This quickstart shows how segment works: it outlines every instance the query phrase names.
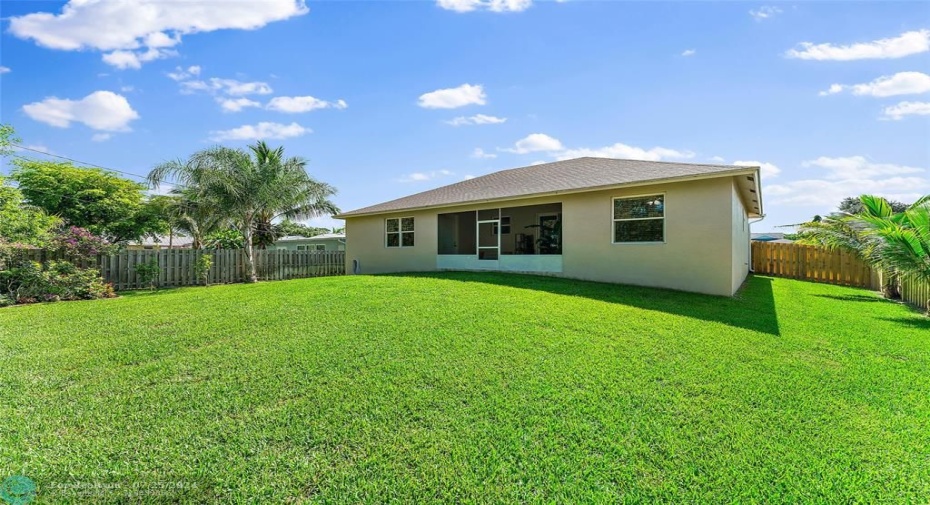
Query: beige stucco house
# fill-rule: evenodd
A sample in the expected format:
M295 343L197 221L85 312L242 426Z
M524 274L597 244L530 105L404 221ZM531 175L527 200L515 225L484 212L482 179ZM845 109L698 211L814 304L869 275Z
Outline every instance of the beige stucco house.
M750 262L749 219L763 216L759 167L672 163L586 157L501 171L335 216L346 221L346 272L375 273L453 270L484 270L534 273L589 280L660 287L727 296L734 294L748 274Z

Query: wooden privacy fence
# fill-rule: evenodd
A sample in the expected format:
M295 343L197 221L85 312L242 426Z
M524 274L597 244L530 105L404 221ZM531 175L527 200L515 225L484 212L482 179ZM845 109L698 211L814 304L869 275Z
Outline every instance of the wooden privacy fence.
M212 259L212 264L207 276L208 283L215 284L244 282L248 276L244 250L217 250L168 249L162 250L127 250L111 255L99 255L96 265L84 265L98 268L104 280L113 284L115 290L147 288L137 274L136 266L156 261L160 270L157 286L165 287L203 285L203 279L197 276L196 265L200 256L209 255ZM254 250L254 258L258 280L280 280L345 274L345 251L310 251ZM26 257L34 261L44 262L62 258L52 257L43 250L31 250L25 252Z
M755 273L782 277L873 289L880 289L878 278L869 265L851 253L839 250L833 251L819 247L788 243L773 243L752 241L752 268Z
M930 313L930 282L922 282L916 279L906 277L899 280L900 290L902 300L906 302L928 310Z

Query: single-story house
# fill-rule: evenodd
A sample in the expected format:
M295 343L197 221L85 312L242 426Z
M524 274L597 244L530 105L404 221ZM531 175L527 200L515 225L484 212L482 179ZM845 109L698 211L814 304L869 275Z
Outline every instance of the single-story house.
M283 250L300 251L308 250L311 251L341 251L345 250L346 237L344 233L328 233L311 237L295 236L287 236L279 238L269 249Z
M750 219L763 216L759 167L674 163L586 157L505 170L337 215L346 221L346 272L367 273L456 270L484 270L534 273L588 280L659 287L730 296L741 286L750 269Z
M147 237L141 241L128 243L126 248L130 250L144 250L167 249L191 249L194 241L191 237L183 235L161 236L154 237Z

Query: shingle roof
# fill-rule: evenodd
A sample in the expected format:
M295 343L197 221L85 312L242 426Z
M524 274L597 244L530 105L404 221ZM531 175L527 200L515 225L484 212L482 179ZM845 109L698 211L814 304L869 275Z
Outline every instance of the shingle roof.
M665 180L719 175L723 176L735 172L751 170L756 167L662 162L586 157L505 170L401 198L340 214L339 218L485 201L552 193L591 190L598 188Z

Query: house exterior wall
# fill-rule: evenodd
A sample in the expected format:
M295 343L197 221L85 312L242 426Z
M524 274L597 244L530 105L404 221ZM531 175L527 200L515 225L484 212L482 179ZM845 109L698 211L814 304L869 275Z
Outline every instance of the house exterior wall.
M280 250L298 251L297 246L309 246L314 247L317 245L325 245L325 251L340 251L345 249L345 246L337 239L326 239L328 240L302 241L292 240L281 242L277 242L270 247L271 249Z
M749 272L750 264L750 227L748 221L748 213L739 195L738 188L734 182L732 189L732 236L731 243L732 251L731 255L732 269L731 278L732 282L731 289L734 294L744 282Z
M742 264L748 269L748 257L743 257L743 250L748 247L748 228L737 252L736 237L736 204L745 213L738 196L734 199L733 179L724 177L667 184L635 187L470 205L370 216L346 218L347 252L347 271L352 272L353 260L359 260L362 274L437 270L437 217L439 213L557 203L562 202L562 272L549 275L605 282L651 286L728 296L732 294L746 276ZM613 244L613 197L665 194L665 242L652 244ZM385 218L415 217L415 246L406 248L387 248L385 244Z

